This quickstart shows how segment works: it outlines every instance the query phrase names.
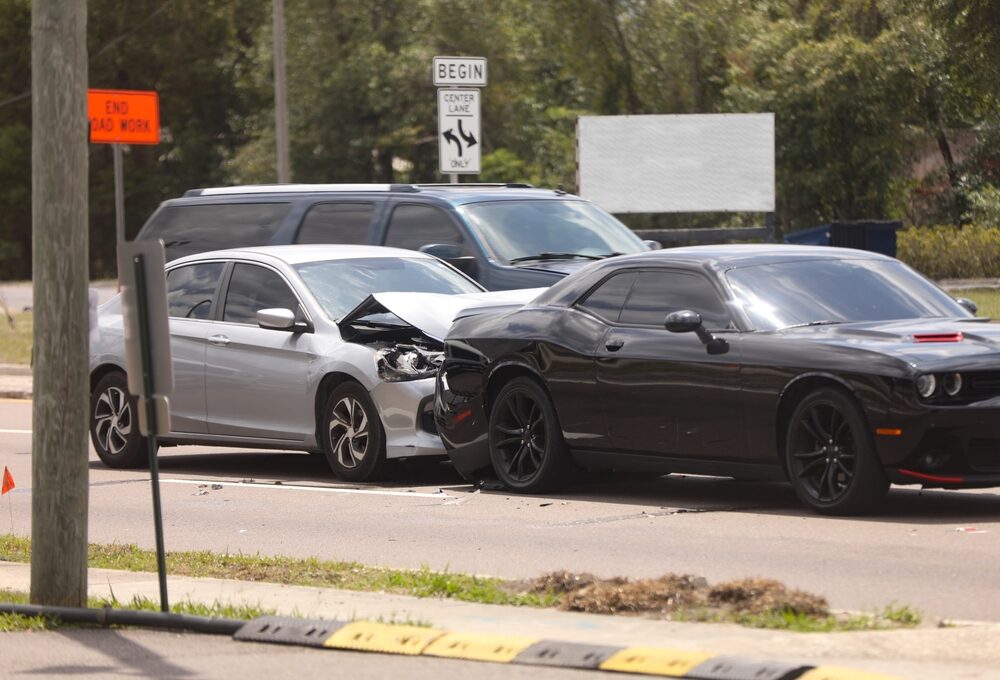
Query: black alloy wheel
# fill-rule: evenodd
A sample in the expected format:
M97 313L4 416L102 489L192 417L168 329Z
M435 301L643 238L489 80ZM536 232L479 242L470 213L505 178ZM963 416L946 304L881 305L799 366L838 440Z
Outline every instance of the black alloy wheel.
M854 515L870 511L880 503L888 488L888 482L877 456L866 418L853 399L840 389L824 388L810 393L793 412L787 428L785 451L787 470L797 497L818 512L825 514Z
M325 455L329 466L338 477L347 481L360 482L377 480L384 474L386 467L385 437L377 409L366 389L358 383L346 382L335 388L328 398L324 407L324 420L320 432Z
M93 445L102 462L111 468L135 468L147 466L149 461L146 438L140 434L138 420L137 400L128 393L126 376L118 370L104 376L97 385L91 395L90 412L90 432Z
M526 377L518 377L506 384L500 391L491 410L489 425L490 455L493 468L500 481L508 488L514 491L532 493L553 489L567 481L571 470L570 459L553 406L546 392L536 381Z

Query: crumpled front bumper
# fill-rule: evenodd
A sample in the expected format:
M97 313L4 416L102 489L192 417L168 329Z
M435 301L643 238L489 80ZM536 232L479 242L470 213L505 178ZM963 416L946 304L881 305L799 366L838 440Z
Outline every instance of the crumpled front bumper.
M369 392L381 416L386 438L386 458L393 459L421 456L444 456L446 452L434 425L432 409L435 378L430 378L400 382L380 382Z

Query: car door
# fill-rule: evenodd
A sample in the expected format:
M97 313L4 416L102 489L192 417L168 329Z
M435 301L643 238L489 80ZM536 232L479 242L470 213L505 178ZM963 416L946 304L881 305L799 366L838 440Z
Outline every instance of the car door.
M171 431L181 433L206 433L205 365L206 357L206 342L217 303L217 294L226 264L220 261L192 264L173 268L167 272L167 293L172 363L174 375L174 391L170 398Z
M287 440L301 443L315 428L315 410L308 389L307 373L310 363L316 356L312 350L314 334L261 328L257 323L256 314L260 309L283 308L303 314L298 298L282 275L270 267L248 262L234 262L223 297L221 318L214 323L208 336L206 371L208 434Z
M741 458L745 456L744 430L740 394L739 334L734 331L727 308L707 277L695 271L657 269L638 271L617 320L609 328L598 351L597 380L611 443L616 451L649 455L674 455L719 458ZM667 313L684 309L701 313L706 328L727 340L728 351L712 355L695 333L670 333L663 325Z

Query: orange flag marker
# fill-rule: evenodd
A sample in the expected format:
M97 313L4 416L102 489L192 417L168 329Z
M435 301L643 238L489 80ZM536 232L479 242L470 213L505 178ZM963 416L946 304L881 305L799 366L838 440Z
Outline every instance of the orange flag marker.
M2 490L0 490L0 495L5 495L16 486L13 478L8 468L5 465L4 469L2 481Z

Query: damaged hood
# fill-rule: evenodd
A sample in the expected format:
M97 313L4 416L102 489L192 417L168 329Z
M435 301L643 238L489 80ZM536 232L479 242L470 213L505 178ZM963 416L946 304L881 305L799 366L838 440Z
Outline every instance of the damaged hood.
M533 300L548 288L534 288L503 291L462 294L454 295L434 293L402 292L383 292L371 294L354 309L337 322L342 328L368 315L389 312L434 340L443 341L456 316L469 310L496 311L500 309L519 307Z

